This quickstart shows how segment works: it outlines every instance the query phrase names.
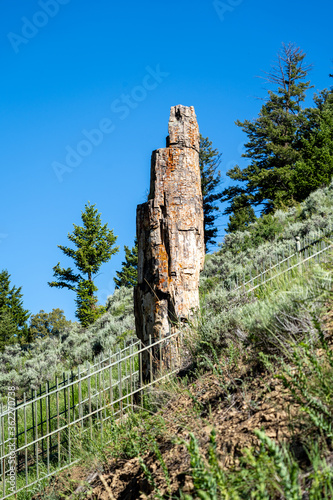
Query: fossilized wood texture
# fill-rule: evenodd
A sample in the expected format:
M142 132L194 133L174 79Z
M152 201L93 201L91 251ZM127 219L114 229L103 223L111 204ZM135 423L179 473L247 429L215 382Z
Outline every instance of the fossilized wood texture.
M149 201L137 207L138 267L138 284L135 290L135 311L137 336L145 343L167 337L179 328L179 323L187 322L199 307L199 274L203 267L205 251L204 243L203 210L199 161L199 132L194 107L179 106L171 107L167 147L153 152L151 163L151 180ZM165 368L170 368L172 356L173 366L179 366L177 342L164 343L162 351L155 349L155 355L158 351L155 370L160 364L160 357ZM143 364L144 373L147 378L151 367L147 357Z

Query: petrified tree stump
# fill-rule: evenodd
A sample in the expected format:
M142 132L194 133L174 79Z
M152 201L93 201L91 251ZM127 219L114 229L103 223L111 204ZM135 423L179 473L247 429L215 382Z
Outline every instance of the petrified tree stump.
M199 308L199 274L203 267L205 251L204 241L203 210L199 161L199 132L194 108L179 105L171 108L169 124L169 134L166 148L156 150L152 153L150 194L147 202L137 206L138 270L138 284L135 289L135 315L137 336L147 345L150 338L152 343L161 338L166 338L179 329L181 323L186 323ZM168 369L180 366L178 336L153 349L153 361L148 355L143 357L143 377L148 380L151 371L156 372L159 368Z

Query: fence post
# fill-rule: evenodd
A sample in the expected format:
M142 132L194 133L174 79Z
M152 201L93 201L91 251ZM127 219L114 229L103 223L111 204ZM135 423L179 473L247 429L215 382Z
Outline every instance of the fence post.
M49 435L50 429L50 422L51 424L50 417L50 410L49 389L49 383L47 380L46 388L47 394L45 398L46 412L46 432L47 436L46 441L46 451L47 457L46 455L47 463L47 474L51 473L50 472L50 439ZM51 447L52 445L52 440L51 442Z
M117 354L117 358L118 364L117 362L118 372L118 386L119 402L120 416L122 422L123 414L123 408L122 389L122 376L121 357L121 352L119 348Z
M71 380L70 380L72 385L71 388L72 395L73 411L73 420L75 420L75 404L74 387L74 374L72 370L71 373Z
M43 408L42 399L41 394L42 396L42 387L40 384L40 413L41 433L42 441L41 439L42 451L42 461L44 461L44 442L43 435L44 437L43 419Z
M150 383L152 383L153 379L153 371L152 354L152 348L151 346L152 342L152 338L150 333L149 336L149 344L150 348L149 355L150 377Z
M68 437L68 454L69 464L71 461L71 429L70 425L71 421L71 410L70 391L70 382L69 373L67 376L67 404L68 408L67 417Z
M89 363L87 368L88 374L87 380L88 384L88 405L89 417L90 435L91 440L93 436L92 431L92 418L91 414L92 410L91 393L91 380L90 369L90 365Z
M38 480L39 478L39 470L38 451L38 423L37 404L37 392L38 391L34 390L34 400L33 398L35 416L34 421L35 419L35 454L36 458L35 462L36 466L36 475Z
M300 257L301 247L300 237L298 236L295 237L296 245L296 252L299 260Z
M133 389L134 391L133 382L133 378L132 374L133 370L132 371L133 355L133 339L131 339L131 343L129 347L130 349L130 367L129 365L130 373L130 389L131 397L130 395L131 406L132 412L133 410Z
M81 427L83 427L83 420L82 401L82 394L81 377L80 366L78 366L78 399L79 409L78 413L79 417L79 422L80 434L81 432Z
M0 421L1 430L0 428L1 434L1 451L2 449L1 455L5 455L5 435L4 433L5 423L4 408L2 402L1 405L1 423ZM4 457L1 461L1 474L3 485L3 496L5 496L6 482L6 477L5 472L6 474L5 467L6 469L5 463L5 459Z
M65 417L65 421L67 421L67 410L66 395L66 391L65 387L66 383L65 378L65 374L63 371L63 378L64 394L64 403L65 411L64 409Z
M17 401L17 397L15 394L15 417L16 435L16 449L20 448L19 447L18 427L18 414L17 405L18 405Z
M103 399L104 415L104 419L105 421L107 417L107 413L106 406L107 406L106 401L106 397L105 380L105 376L106 372L104 363L101 363L104 365L101 373L102 377L102 381Z
M57 429L61 428L60 427L60 416L59 397L59 389L58 376L56 376L56 400L57 420ZM57 447L58 461L58 465L60 464L61 458L61 443L60 432L58 432L57 435Z
M110 390L109 388L110 396L110 402L112 418L114 413L113 402L113 397L112 378L112 365L111 367L112 361L111 354L111 350L109 350L109 378Z
M144 397L143 388L143 372L142 374L143 366L143 362L142 358L143 353L142 352L143 344L141 340L140 339L139 346L139 382L140 392L138 395L139 398L138 401L141 406L143 406Z
M25 391L23 396L24 410L24 433L25 453L25 475L26 487L28 484L28 458L27 439L27 427L26 408L26 394Z
M128 359L125 360L125 375L124 382L125 380L124 387L125 392L128 396L129 391L128 390ZM128 354L128 347L126 347L125 342L125 338L124 340L124 345L123 347L124 357L127 358ZM129 397L127 397L125 401L124 399L124 403L126 400L126 404L128 407L129 403Z
M96 396L96 400L98 401L99 408L99 412L101 431L101 437L103 440L103 397L101 393L102 393L101 373L102 366L101 361L101 357L100 359L98 369L98 400ZM103 381L104 379L104 374L103 376Z

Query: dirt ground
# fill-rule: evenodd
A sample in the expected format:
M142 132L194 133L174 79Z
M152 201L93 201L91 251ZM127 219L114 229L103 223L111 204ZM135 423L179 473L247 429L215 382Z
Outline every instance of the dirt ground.
M178 492L181 487L183 493L191 493L192 485L189 473L190 461L186 446L178 443L184 440L188 441L190 432L194 433L199 442L200 448L205 449L208 444L211 431L215 428L217 440L217 448L222 464L226 467L237 465L241 450L257 444L257 439L253 433L253 429L264 429L267 435L281 442L288 437L289 442L292 434L299 435L300 429L292 425L293 419L297 412L297 406L290 398L289 392L283 388L281 381L260 371L257 367L242 367L238 371L234 370L232 377L227 375L223 380L215 373L207 373L186 386L188 390L172 395L159 412L166 422L166 430L157 442L169 475L170 481L169 490L162 466L155 453L151 452L142 457L144 462L154 478L155 483L162 496L169 499L170 489L174 499L179 496ZM125 500L149 498L152 493L152 488L141 466L138 458L112 460L104 464L103 469L87 471L82 465L74 467L56 478L52 488L61 492L66 483L71 482L71 495L66 487L62 498L85 498L93 500L105 500L110 499ZM299 446L296 438L295 447ZM37 495L35 499L44 497Z
M237 466L243 448L259 445L253 431L262 428L268 436L275 439L281 443L286 440L291 444L295 455L301 463L307 458L302 443L302 435L306 432L300 423L298 406L292 399L289 392L278 378L266 372L259 365L252 365L248 361L243 366L241 362L220 374L213 370L184 384L180 382L175 390L170 390L166 397L160 397L156 388L156 399L161 399L159 415L166 421L166 429L157 441L158 446L169 475L169 481L155 452L148 452L142 459L153 479L161 498L179 498L179 489L184 493L191 493L190 460L186 447L181 441L188 441L190 432L194 433L203 452L207 448L212 429L216 430L217 448L220 462L225 467ZM125 459L120 458L110 460L97 469L92 467L90 471L82 464L65 471L56 477L48 489L58 493L56 497L39 494L33 496L34 500L49 499L132 500L157 497L152 493L153 489L140 463L139 458ZM325 318L326 331L332 343L333 335L333 310Z

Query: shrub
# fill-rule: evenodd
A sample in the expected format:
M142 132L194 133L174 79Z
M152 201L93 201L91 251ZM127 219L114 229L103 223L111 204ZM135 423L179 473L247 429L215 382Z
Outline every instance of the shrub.
M106 313L88 328L84 328L77 323L73 323L70 328L66 329L62 335L38 339L26 348L18 345L12 346L7 346L4 352L0 354L0 393L5 393L7 385L16 385L21 392L39 388L40 384L54 379L56 375L60 375L88 361L92 361L95 355L106 353L117 343L117 338L127 332L127 337L131 336L134 328L133 302L132 298L133 290L121 288L116 290L113 296L109 297L106 306Z
M288 388L296 400L301 406L302 411L310 418L310 420L323 435L331 439L333 438L333 352L330 348L318 321L314 317L313 322L318 334L321 352L314 346L304 343L294 347L291 358L293 362L292 366L284 365L284 372L280 376L286 388Z

